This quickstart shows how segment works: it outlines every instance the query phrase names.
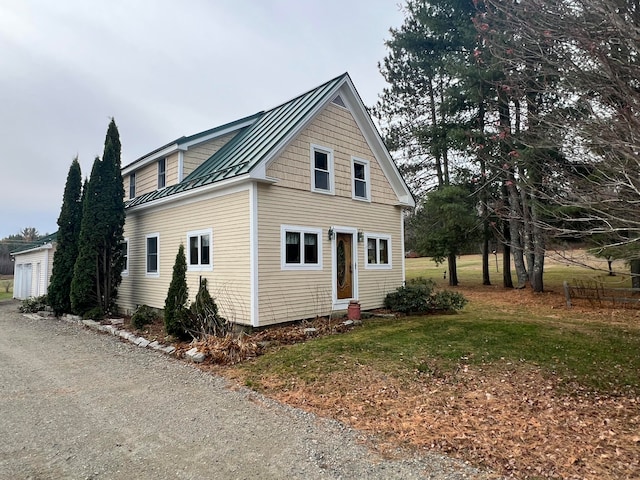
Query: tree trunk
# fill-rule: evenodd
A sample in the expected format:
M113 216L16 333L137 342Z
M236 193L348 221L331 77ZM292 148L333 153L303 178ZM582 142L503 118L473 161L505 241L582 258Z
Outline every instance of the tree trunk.
M502 221L504 238L503 251L503 288L514 288L511 272L511 259L510 236L510 228L508 222Z
M433 79L429 77L428 88L429 100L430 104L430 108L432 127L435 133L438 124L437 113L437 109L434 91L433 86ZM444 185L444 180L442 166L442 161L440 152L438 147L438 151L434 152L435 163L437 176L438 180L438 185L440 186Z
M640 259L634 259L630 261L630 269L632 284L632 288L640 288Z
M514 182L516 181L510 173L507 187L509 194L509 198L510 202L509 207L510 245L513 251L514 264L518 281L517 288L525 288L528 278L527 270L525 265L524 250L522 242L521 228L522 224L522 212L518 194Z
M483 285L491 285L490 278L489 263L490 253L488 233L487 228L484 235L482 247L482 269Z
M545 241L543 232L539 225L535 205L532 210L533 230L533 237L534 255L533 268L531 274L531 285L534 292L544 292L543 281L545 250Z
M489 260L490 251L489 244L489 235L488 202L487 179L486 165L484 149L481 149L478 155L478 159L480 167L482 187L480 198L480 213L482 220L482 232L483 238L482 249L482 273L483 285L491 285L490 279ZM480 99L478 107L478 130L480 135L483 135L485 128L485 109L483 84L481 82L480 91Z
M449 280L449 286L457 286L458 284L457 270L456 255L454 254L449 254L448 257Z

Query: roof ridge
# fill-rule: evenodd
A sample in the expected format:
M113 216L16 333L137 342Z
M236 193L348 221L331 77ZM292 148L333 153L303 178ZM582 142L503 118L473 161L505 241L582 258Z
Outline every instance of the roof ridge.
M331 83L336 81L344 77L349 77L348 71L341 74L323 83L300 94L276 106L264 111L264 113L268 113L294 101L314 91L319 90L324 87Z

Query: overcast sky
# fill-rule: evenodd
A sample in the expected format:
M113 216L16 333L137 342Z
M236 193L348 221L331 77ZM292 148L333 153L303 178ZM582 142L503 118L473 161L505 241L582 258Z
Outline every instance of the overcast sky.
M372 106L385 85L376 65L386 54L384 43L389 37L389 29L403 23L397 0L0 0L0 196L2 203L0 218L0 239L19 232L23 227L36 227L41 234L55 232L67 173L73 157L79 156L83 177L88 176L95 156L101 156L109 118L114 117L120 133L123 166L166 143L272 107L348 71L366 106Z

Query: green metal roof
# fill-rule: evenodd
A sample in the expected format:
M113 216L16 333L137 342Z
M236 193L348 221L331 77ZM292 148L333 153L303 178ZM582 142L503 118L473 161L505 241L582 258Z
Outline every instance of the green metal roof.
M35 249L50 243L56 240L57 231L53 233L34 241L27 244L21 246L11 251L10 254L13 255L22 252L24 252Z
M191 139L224 129L234 124L241 124L253 120L250 125L240 129L236 135L219 150L199 166L180 183L160 190L153 191L130 200L126 204L127 208L144 204L148 202L249 173L262 161L277 152L297 129L308 120L317 107L329 99L328 97L349 75L345 73L299 96L265 112L259 112L254 115L190 137L182 138ZM179 139L181 143L190 141Z

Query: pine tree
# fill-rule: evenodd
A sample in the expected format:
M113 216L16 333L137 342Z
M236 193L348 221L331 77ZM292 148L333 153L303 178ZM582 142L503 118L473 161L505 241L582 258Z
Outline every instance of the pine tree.
M186 275L187 268L184 247L181 243L178 251L174 265L172 278L165 303L164 316L165 329L167 334L182 337L186 334L183 324L187 314L188 290Z
M57 223L59 228L56 236L57 248L54 256L51 280L48 290L48 301L56 315L71 312L71 284L73 276L74 266L78 253L78 244L82 215L82 182L80 165L77 158L72 161L65 186L61 211Z

